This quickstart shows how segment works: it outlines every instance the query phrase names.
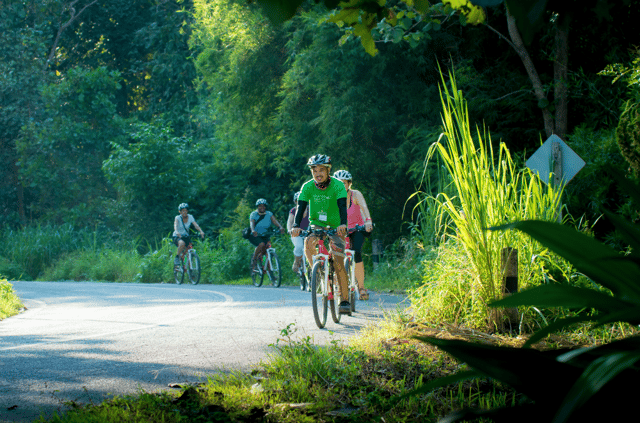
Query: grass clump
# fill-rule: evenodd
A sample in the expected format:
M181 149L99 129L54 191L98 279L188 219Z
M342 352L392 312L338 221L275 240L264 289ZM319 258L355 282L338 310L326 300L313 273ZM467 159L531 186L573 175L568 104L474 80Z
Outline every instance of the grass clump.
M24 307L20 299L16 294L14 290L12 285L5 279L0 279L0 321L8 317L18 314L20 310Z

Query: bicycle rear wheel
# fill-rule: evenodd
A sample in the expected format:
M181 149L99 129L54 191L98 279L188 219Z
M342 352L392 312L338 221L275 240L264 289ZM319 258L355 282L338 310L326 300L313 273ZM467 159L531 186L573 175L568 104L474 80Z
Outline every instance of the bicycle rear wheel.
M354 277L352 270L353 263L351 257L345 257L345 268L348 279L349 293L349 299L351 310L351 312L355 312L356 308L356 298L357 300L356 289L357 284Z
M183 283L185 271L184 270L184 263L182 260L181 262L178 266L174 265L174 279L176 284L179 285Z
M329 294L328 292L329 300L329 307L331 311L332 319L335 323L340 323L341 313L339 313L338 306L340 299L340 293L338 285L339 285L336 279L335 271L331 263L329 273L330 271L329 282Z
M256 263L256 267L253 269L251 269L251 278L254 285L254 286L258 287L262 286L264 277L264 274L262 270L264 267L264 262L266 258L263 255L262 258Z
M282 276L278 258L274 251L271 255L271 267L268 271L271 282L274 287L280 287L281 283Z
M308 267L306 259L306 257L303 253L302 260L302 262L298 270L298 276L300 285L300 289L303 291L307 290L309 288L308 273Z
M322 292L322 282L324 284L323 263L319 261L314 264L312 269L311 280L311 289L312 305L315 321L318 327L321 329L325 327L327 318L328 304L327 297L324 296ZM322 316L319 314L322 313Z
M201 276L201 267L199 257L195 251L189 251L189 265L187 270L189 277L190 282L195 285L198 284Z

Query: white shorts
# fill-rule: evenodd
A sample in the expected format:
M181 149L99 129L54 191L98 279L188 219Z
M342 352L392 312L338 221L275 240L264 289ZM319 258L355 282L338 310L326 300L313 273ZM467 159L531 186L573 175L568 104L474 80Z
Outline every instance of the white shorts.
M296 237L291 237L291 240L294 246L294 251L293 249L294 256L298 257L303 255L304 247L304 237L300 236Z

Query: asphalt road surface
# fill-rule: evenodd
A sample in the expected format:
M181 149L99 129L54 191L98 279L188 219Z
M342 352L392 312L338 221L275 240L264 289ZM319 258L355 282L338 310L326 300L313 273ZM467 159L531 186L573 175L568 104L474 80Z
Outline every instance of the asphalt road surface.
M403 307L402 297L373 293L369 302L357 302L357 312L351 317L343 316L341 324L334 324L329 315L326 329L320 331L314 323L309 294L294 287L203 285L127 284L79 282L11 282L27 308L22 314L0 321L0 422L31 422L42 414L46 417L66 411L68 401L97 404L113 396L167 390L170 383L190 383L206 380L206 376L235 369L249 370L268 356L282 329L292 322L296 338L310 335L316 344L322 345L334 340L346 340L367 324L382 317L383 312Z

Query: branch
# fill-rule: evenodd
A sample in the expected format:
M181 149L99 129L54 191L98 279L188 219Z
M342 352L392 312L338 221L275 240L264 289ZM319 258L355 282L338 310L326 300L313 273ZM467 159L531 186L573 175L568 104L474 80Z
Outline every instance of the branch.
M514 16L510 13L507 7L507 20L509 33L513 42L511 45L515 48L517 54L521 58L534 89L535 95L538 100L547 100L542 83L533 63L525 47L517 27ZM542 111L545 130L547 137L551 136L554 132L554 126L553 117L546 106Z
M43 72L47 69L55 54L59 41L64 30L68 27L89 7L96 3L99 0L93 0L89 3L84 6L77 14L74 7L80 0L73 0L69 5L64 7L63 13L67 10L69 10L71 15L70 19L66 23L62 24L58 30L57 34L52 47L43 68Z

